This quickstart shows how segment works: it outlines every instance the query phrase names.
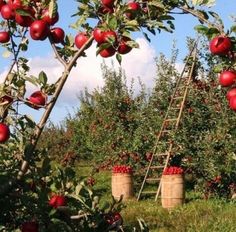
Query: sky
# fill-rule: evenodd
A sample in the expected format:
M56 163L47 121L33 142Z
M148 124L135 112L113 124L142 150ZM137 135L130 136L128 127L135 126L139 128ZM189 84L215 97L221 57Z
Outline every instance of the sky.
M122 66L129 81L133 78L137 81L134 83L138 86L138 76L148 88L152 88L153 83L156 72L154 59L161 52L170 57L173 41L176 40L176 45L180 52L177 66L181 67L182 60L186 54L187 50L185 41L187 36L196 37L196 33L193 29L195 25L199 24L198 20L188 15L176 15L175 24L176 28L174 33L163 32L155 36L151 36L151 43L149 43L143 38L141 34L136 34L135 39L140 45L140 49L134 49L127 55L123 56ZM77 65L72 71L66 84L50 116L50 121L56 124L60 123L69 113L73 114L79 106L78 94L86 87L91 91L97 87L102 87L104 82L102 78L100 66L104 60L100 57L96 56L96 48L94 43L86 52L87 58L79 58ZM30 48L26 55L29 60L29 64L31 68L31 74L37 75L42 70L46 72L50 81L55 81L64 68L56 61L48 42L40 42L30 40ZM58 0L60 18L57 26L62 27L65 31L74 35L76 31L67 28L76 19L69 17L76 12L77 3L73 0ZM216 5L211 10L216 12L220 15L228 30L232 22L230 15L236 14L235 7L235 1L229 0L217 0ZM43 113L43 109L35 110L28 107L23 107L21 112L27 114L37 121L40 119ZM8 68L9 60L1 58L0 67L0 83L3 78ZM105 63L110 66L114 60L115 69L119 67L118 63L113 59L105 59ZM26 95L38 89L32 86L28 86Z

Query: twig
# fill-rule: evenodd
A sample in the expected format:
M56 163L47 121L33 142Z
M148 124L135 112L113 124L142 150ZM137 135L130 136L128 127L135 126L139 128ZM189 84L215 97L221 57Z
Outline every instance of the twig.
M178 8L192 15L197 18L201 21L206 24L210 27L213 27L218 29L220 31L218 32L224 33L223 29L221 28L223 27L219 27L219 25L212 23L208 20L205 18L195 10L188 8L187 8L183 6L179 6Z

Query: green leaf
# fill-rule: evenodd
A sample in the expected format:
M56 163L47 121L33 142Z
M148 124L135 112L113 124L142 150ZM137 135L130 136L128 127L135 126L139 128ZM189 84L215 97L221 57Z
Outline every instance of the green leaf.
M116 58L119 64L121 65L122 60L122 56L118 53L116 54Z
M199 33L203 34L207 34L209 29L207 29L209 28L203 25L198 25L193 28Z
M39 74L38 78L40 83L44 86L47 84L47 79L48 81L46 73L42 71L39 73Z
M48 7L49 11L49 17L53 18L55 15L57 11L57 4L55 0L51 0L49 4L49 9Z
M236 32L236 25L232 25L230 29L230 33L234 32L235 34Z
M24 115L25 120L27 121L28 125L30 128L34 128L36 124L36 122L30 117L32 116Z
M33 16L29 13L30 12L22 9L16 9L16 13L22 16L28 16L32 17Z
M115 17L111 17L110 19L109 17L108 25L111 30L116 30L118 26L117 18Z

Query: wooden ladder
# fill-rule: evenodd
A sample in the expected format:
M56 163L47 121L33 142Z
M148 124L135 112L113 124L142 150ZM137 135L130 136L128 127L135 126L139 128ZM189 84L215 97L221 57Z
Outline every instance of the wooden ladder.
M138 195L137 200L140 200L142 195L155 195L155 202L158 198L161 190L161 177L164 170L168 165L173 150L174 144L172 140L172 136L177 129L178 129L187 96L190 83L192 79L193 74L196 61L197 49L197 40L196 40L187 58L183 69L179 77L177 78L176 85L163 121L155 143L150 161L148 166L140 189ZM147 183L157 184L157 191L149 190L145 190ZM165 152L157 152L161 149L157 149L162 146L164 151ZM160 165L156 165L157 162Z

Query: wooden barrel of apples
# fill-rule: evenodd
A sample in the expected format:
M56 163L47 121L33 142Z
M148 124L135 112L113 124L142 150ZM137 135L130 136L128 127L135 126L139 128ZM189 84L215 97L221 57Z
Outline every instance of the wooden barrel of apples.
M166 168L162 176L161 183L161 199L162 207L168 209L172 209L183 204L185 199L184 178L184 176L182 168L176 167L170 167Z
M117 200L119 200L122 195L123 199L124 200L134 197L133 184L133 179L132 168L129 166L121 165L117 165L113 167L112 172L112 179L111 183L112 187L112 193L113 197Z

